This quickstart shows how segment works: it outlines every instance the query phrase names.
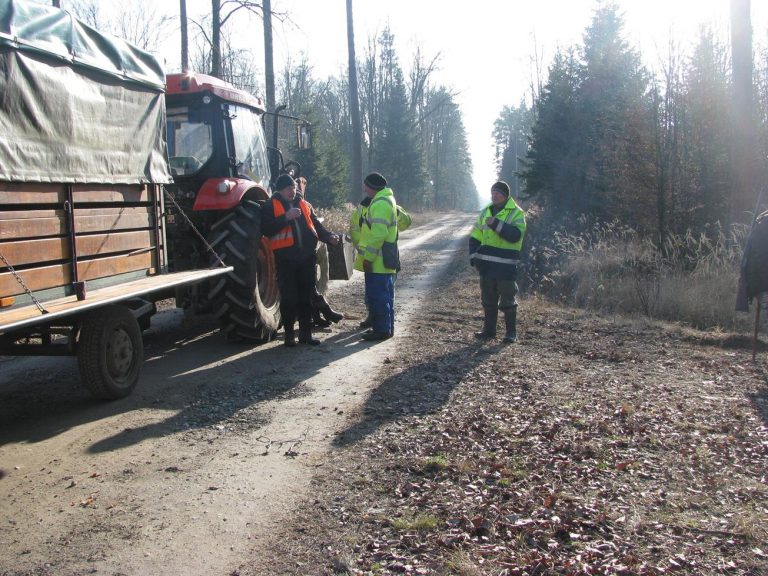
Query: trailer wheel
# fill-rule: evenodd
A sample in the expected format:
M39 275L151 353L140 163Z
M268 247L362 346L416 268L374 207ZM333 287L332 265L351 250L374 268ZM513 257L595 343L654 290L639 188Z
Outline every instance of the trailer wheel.
M325 243L319 242L316 252L316 272L315 277L317 290L320 294L325 295L327 291L329 278L329 258L327 245Z
M89 391L97 398L111 400L128 396L137 384L143 361L143 344L139 325L131 310L122 306L108 306L85 316L81 323L77 348L78 360L82 381Z
M245 339L265 341L272 337L280 325L279 298L275 260L267 239L261 236L261 206L255 201L245 200L233 212L222 217L212 228L211 245L226 264L234 267L233 272L220 278L212 287L209 297L223 330L229 339Z

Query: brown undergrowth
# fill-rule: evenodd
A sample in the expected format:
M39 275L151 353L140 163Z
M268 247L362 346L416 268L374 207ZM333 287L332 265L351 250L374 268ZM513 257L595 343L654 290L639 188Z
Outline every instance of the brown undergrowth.
M477 344L471 334L481 321L477 281L462 260L413 323L397 358L390 359L362 413L355 415L313 483L313 497L300 505L295 519L274 537L273 552L263 566L244 566L241 574L453 574L457 575L612 574L768 574L768 393L764 356L752 364L750 347L720 346L710 335L654 323L602 317L532 299L521 300L519 344Z

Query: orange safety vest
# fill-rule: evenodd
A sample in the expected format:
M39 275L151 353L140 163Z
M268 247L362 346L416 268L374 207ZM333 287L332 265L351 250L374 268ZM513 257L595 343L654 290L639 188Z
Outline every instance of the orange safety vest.
M294 236L293 227L289 224L270 237L270 246L273 251L293 246L295 241ZM305 219L310 230L317 238L317 233L311 218L311 210L309 204L303 200L299 202L299 207ZM274 199L272 200L274 212L276 218L285 214L286 212L282 202Z

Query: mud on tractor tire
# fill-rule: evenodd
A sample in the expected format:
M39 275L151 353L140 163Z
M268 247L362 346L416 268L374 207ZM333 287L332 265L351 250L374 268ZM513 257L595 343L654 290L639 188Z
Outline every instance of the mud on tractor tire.
M279 296L274 256L266 239L261 235L261 206L253 200L244 200L237 208L223 217L212 226L210 244L226 265L235 267L232 272L219 278L214 284L208 296L223 330L229 340L244 339L266 341L272 338L280 323Z

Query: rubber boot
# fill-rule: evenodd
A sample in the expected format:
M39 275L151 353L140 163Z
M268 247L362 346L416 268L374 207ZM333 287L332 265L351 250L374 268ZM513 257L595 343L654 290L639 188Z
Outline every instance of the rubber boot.
M495 338L497 326L498 310L494 308L484 308L484 321L482 330L475 333L475 337L479 339L490 339Z
M504 311L505 321L505 334L503 341L507 343L515 343L517 338L516 333L516 315L517 307L512 308Z
M298 342L302 344L315 345L320 345L320 340L312 337L312 329L311 322L305 323L300 322Z
M373 325L373 318L370 312L370 310L368 310L366 318L361 322L360 321L359 327L360 329L364 329L371 328Z
M320 328L326 328L331 325L331 321L323 318L321 315L321 310L313 305L312 313L313 325Z
M340 322L345 316L341 313L334 311L326 301L324 306L320 307L320 311L327 321L331 322L336 323Z
M291 326L285 325L284 328L284 346L289 347L293 347L296 345L294 329L293 324L289 325Z

